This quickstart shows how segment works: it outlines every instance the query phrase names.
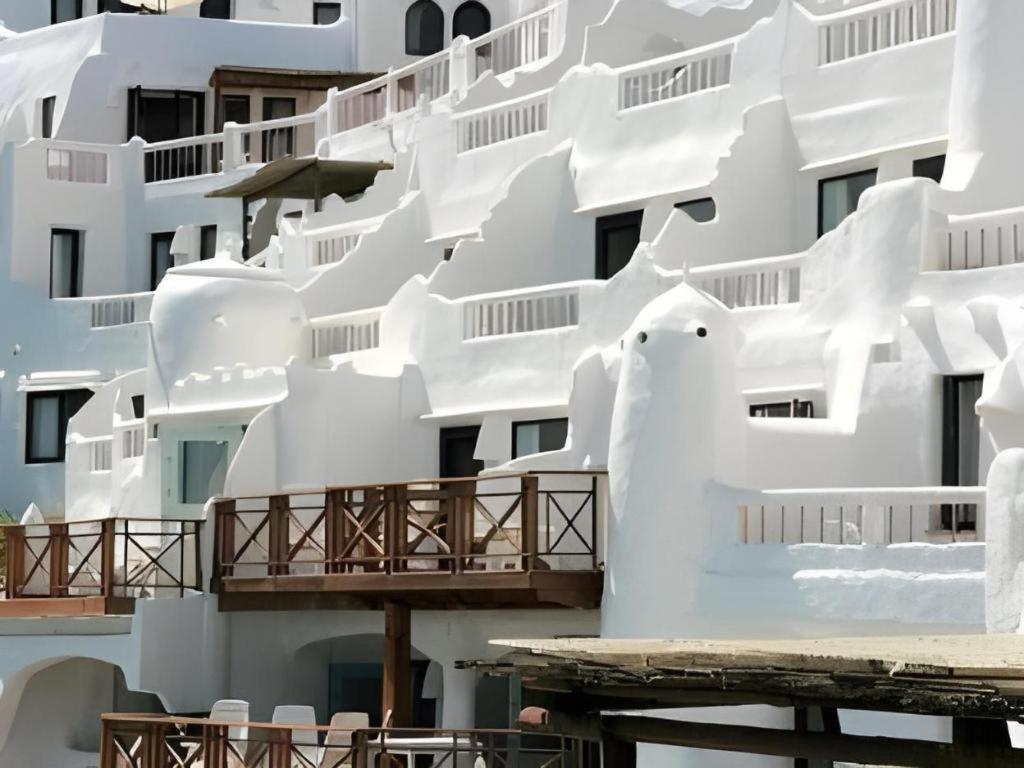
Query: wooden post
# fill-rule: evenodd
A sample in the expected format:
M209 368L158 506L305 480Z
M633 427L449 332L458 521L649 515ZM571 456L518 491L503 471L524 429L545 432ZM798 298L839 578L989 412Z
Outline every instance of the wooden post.
M475 480L449 484L452 496L450 511L452 515L447 522L448 532L448 541L454 556L453 573L463 573L469 564L471 571L476 562L467 563L467 559L473 554L473 538L474 532L473 521L476 486Z
M228 768L228 754L227 750L228 740L228 730L226 726L203 726L202 741L203 768Z
M269 502L269 559L269 575L287 575L289 571L288 559L289 551L289 497L279 495L270 497Z
M539 539L538 499L539 491L539 478L535 475L524 475L521 479L521 494L520 503L522 534L521 538L523 555L522 562L522 567L525 572L530 572L536 569Z
M234 575L235 554L236 500L230 499L216 502L215 507L214 533L215 539L213 572L211 582L211 590L219 592L220 582L223 577L230 577Z
M68 536L69 528L67 524L49 524L50 548L50 588L49 593L51 597L62 597L68 595L68 581L69 575L68 566L70 545Z
M114 589L115 557L116 540L115 529L116 521L112 519L102 520L101 529L101 535L102 539L100 547L101 553L101 589L105 598L112 598Z
M270 733L270 742L268 752L268 759L267 768L290 768L292 765L291 757L292 745L292 733L290 729L283 728L281 729L273 729Z
M387 712L391 710L394 727L411 727L412 692L411 687L411 611L408 605L388 601L385 605L385 639L382 700L382 714L386 717Z
M343 547L343 526L341 522L343 514L343 491L337 490L328 490L325 495L325 513L324 517L325 533L325 574L339 573L343 570L339 561L339 557Z
M24 572L25 530L23 526L10 526L5 528L6 564L6 598L10 600L19 598L23 586Z
M394 486L389 489L389 497L384 517L384 533L385 549L388 561L387 568L388 573L401 572L407 570L407 561L404 557L408 548L408 503L406 486Z

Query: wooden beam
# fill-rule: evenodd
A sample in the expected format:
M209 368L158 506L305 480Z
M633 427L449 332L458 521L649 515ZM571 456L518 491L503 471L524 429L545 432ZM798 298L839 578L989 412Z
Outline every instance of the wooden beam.
M385 638L382 707L384 719L391 711L393 727L412 727L411 653L411 610L408 605L388 601L385 605Z
M816 759L917 768L954 768L970 764L973 768L1006 768L1010 766L1024 766L1024 752L998 746L980 745L958 745L893 738L856 736L830 733L803 733L748 726L685 722L646 717L608 716L602 718L602 728L608 737L619 740L778 757Z

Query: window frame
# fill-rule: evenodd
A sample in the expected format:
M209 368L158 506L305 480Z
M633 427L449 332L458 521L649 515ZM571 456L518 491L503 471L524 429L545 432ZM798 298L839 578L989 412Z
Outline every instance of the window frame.
M154 232L150 233L150 291L156 291L160 282L166 274L167 270L157 279L157 243L166 240L169 248L172 247L175 233L171 232ZM169 252L171 260L171 266L167 269L173 268L173 253Z
M417 56L429 56L443 51L445 47L445 30L446 26L444 12L440 5L434 0L416 0L407 7L404 19L405 27L405 40L404 51L406 55ZM440 42L439 47L433 48L429 45L414 46L410 44L412 39L410 25L412 21L411 15L417 7L422 7L425 12L440 14ZM422 44L424 35L420 32L415 39Z
M51 25L53 25L64 22L57 21L57 12L59 0L51 0L50 4L51 12ZM75 11L76 15L74 20L82 19L84 15L83 10L83 0L74 0L75 4Z
M79 298L83 295L84 275L82 271L83 251L82 244L84 231L63 227L50 227L50 258L49 295L51 299L70 298ZM70 289L67 296L54 296L54 241L57 234L64 235L73 235L73 247L72 262L70 268Z
M608 252L606 236L613 231L630 228L635 225L637 232L637 244L642 241L642 227L644 216L644 208L604 216L600 216L595 219L595 278L601 280L607 280L618 273L608 274Z
M777 401L750 403L748 407L749 418L814 418L814 402L809 399L794 398L787 401ZM759 414L755 411L770 408L789 408L789 416L774 416L767 413ZM801 409L805 412L800 413Z
M483 3L478 0L467 0L462 3L454 10L452 18L452 31L451 36L454 41L461 33L457 30L460 14L472 10L480 11L484 14L487 29L475 37L479 37L487 34L493 30L493 22L491 12ZM471 39L477 38L465 35Z
M868 189L878 184L878 166L876 166L835 176L825 177L818 179L817 210L817 226L818 238L823 237L826 233L824 230L824 192L826 184L833 182L837 182L855 178L859 176L870 174L874 174L874 181L868 188ZM853 210L849 212L843 220L859 208L859 196L857 204Z
M513 421L511 427L511 460L525 457L564 449L565 445L564 439L561 447L547 450L540 450L536 453L518 454L518 430L520 427L537 425L539 427L545 424L558 423L564 423L566 428L566 439L567 441L569 421L568 417L553 417L549 418L521 420Z
M313 25L320 26L325 26L336 23L341 19L342 11L342 2L322 2L318 1L313 3ZM331 22L321 22L319 19L319 12L326 9L337 10L337 18Z
M24 464L29 465L64 463L66 459L66 442L68 422L89 400L94 395L93 391L87 388L32 391L26 393L26 428L24 448ZM57 398L58 415L57 456L33 456L31 451L34 422L32 403L37 399L50 398ZM73 393L88 393L74 413L69 413L69 396Z

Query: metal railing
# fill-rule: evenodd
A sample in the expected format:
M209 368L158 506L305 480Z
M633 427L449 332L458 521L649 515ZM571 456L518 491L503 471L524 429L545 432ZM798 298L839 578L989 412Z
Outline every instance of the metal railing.
M620 68L618 72L620 111L636 107L678 98L700 92L729 85L731 81L732 65L735 41L731 40L641 63Z
M155 715L103 714L99 768L164 768L168 766L194 766L247 768L370 768L379 765L440 768L506 768L511 765L538 766L545 768L597 768L595 748L576 738L511 730L364 729L352 731L320 726L221 721Z
M455 118L457 152L462 153L545 131L549 128L549 90L488 107L459 114Z
M368 350L380 347L380 321L384 307L313 319L312 324L312 355L314 359L328 357L332 355Z
M101 520L60 523L4 526L7 545L6 599L94 596L138 598L184 595L185 590L201 590L200 543L201 521L179 520L110 518Z
M801 293L801 270L806 258L805 253L786 256L774 257L693 268L687 273L690 282L723 303L730 309L790 304L799 302Z
M985 487L936 487L932 488L891 488L772 490L753 495L750 501L739 506L739 537L743 544L786 544L887 545L903 543L955 543L976 540L979 527L983 524Z
M880 2L830 15L819 21L819 65L829 64L869 54L955 31L957 0L884 0Z
M269 496L218 500L216 506L218 574L221 578L327 574L468 573L487 571L597 571L599 563L600 486L597 472L543 472L326 489Z

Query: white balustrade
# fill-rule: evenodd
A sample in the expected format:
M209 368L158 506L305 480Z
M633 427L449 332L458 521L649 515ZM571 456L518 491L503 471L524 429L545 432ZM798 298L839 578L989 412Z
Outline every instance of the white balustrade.
M942 232L940 269L961 270L1008 265L1024 261L1024 207L967 216L950 216L949 227Z
M112 468L112 437L91 440L88 444L90 460L90 472L110 471Z
M121 431L121 459L129 459L141 457L144 454L146 429L144 421L133 426L126 428Z
M321 266L339 262L358 246L362 236L359 232L352 234L341 234L325 236L310 236L310 260L311 266Z
M421 99L432 102L449 94L451 87L451 56L447 50L393 73L388 79L393 85L392 91L394 95L390 106L393 112L402 112L415 108Z
M580 322L580 289L578 285L541 291L521 291L468 299L463 301L463 340L476 338L524 333L575 326Z
M557 53L561 42L564 15L567 10L567 2L561 2L519 19L510 24L474 39L469 44L468 55L470 82L474 81L487 71L500 75L540 62Z
M547 130L549 126L549 104L550 90L493 106L460 114L455 118L456 128L457 151L461 153L501 143Z
M823 17L819 23L819 65L825 65L888 49L955 31L957 0L885 0L881 2Z
M144 149L144 170L146 183L157 182L215 174L221 171L224 158L224 134L219 133L147 144Z
M312 353L314 359L328 357L332 355L363 351L380 347L380 320L383 308L366 310L319 318L312 321Z
M730 84L735 42L733 40L619 69L619 110L625 110L644 105L678 98Z
M47 148L46 155L47 179L57 181L77 183L106 184L108 180L108 155L104 152L90 151L66 148Z
M691 283L720 301L730 309L791 304L799 302L801 285L801 267L806 255L799 254L787 256L766 258L726 264L694 268L688 272Z
M148 321L153 294L149 292L145 293L82 299L66 300L76 302L89 302L91 309L91 327L95 329L112 327Z
M300 157L312 155L316 149L316 134L317 112L262 121L238 126L242 144L243 163L267 163L287 157Z

